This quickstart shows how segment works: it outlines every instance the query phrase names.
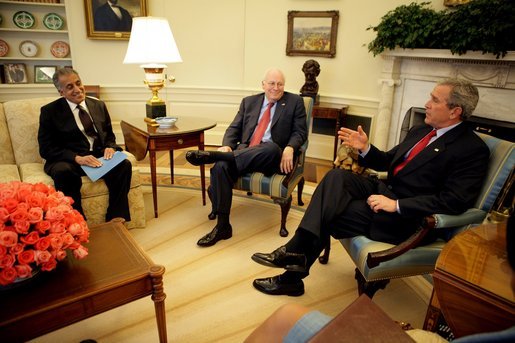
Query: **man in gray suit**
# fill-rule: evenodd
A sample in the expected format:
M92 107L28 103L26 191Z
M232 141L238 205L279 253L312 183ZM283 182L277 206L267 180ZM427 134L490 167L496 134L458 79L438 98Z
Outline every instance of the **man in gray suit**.
M266 73L262 83L263 93L246 97L242 101L237 115L226 131L221 147L216 151L189 151L186 155L187 160L194 165L217 162L211 169L210 185L208 192L212 203L213 209L209 216L210 220L217 218L217 224L212 231L200 239L197 244L204 247L213 245L220 240L232 238L232 228L229 221L230 210L232 201L232 188L239 176L249 172L261 172L268 176L277 172L288 173L293 169L294 155L307 138L306 114L303 99L299 96L284 91L285 77L279 69L270 69Z

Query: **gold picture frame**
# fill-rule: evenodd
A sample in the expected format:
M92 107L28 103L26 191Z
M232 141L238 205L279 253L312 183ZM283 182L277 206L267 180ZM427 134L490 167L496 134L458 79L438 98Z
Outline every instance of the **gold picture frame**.
M91 39L116 40L129 40L133 17L147 16L147 0L114 0L118 7L113 10L106 0L84 0L87 31L87 36ZM115 9L119 13L115 14Z
M337 34L339 18L339 11L288 11L288 26L286 55L291 56L303 56L326 57L333 58L336 54L336 50Z

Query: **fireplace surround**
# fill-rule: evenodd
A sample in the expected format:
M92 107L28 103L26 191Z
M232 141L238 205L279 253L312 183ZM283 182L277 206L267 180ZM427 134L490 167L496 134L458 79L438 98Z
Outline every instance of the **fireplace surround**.
M515 52L509 52L503 59L497 59L492 55L488 55L477 52L470 52L464 55L452 55L449 50L417 49L409 50L397 49L382 53L383 65L380 79L381 91L378 113L374 120L376 124L372 143L382 149L392 148L399 141L400 129L405 114L411 107L423 107L436 83L445 78L460 78L468 80L478 87L480 97L478 105L474 113L476 117L511 123L515 122Z

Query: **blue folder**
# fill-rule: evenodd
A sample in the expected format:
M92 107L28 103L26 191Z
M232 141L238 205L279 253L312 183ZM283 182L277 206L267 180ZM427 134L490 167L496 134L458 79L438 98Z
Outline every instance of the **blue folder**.
M102 157L98 159L102 164L102 166L98 167L81 166L84 171L89 178L94 182L96 181L106 174L112 169L120 163L127 158L127 155L120 151L116 151L111 159L107 160Z

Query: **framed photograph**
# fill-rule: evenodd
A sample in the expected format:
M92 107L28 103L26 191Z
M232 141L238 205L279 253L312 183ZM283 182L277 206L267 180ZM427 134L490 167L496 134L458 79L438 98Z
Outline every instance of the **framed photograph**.
M37 83L53 83L52 78L58 67L54 66L35 66L34 69L34 82Z
M5 82L9 84L13 84L26 83L28 82L25 64L21 63L5 63L4 66L4 72Z
M129 40L132 24L132 17L147 16L147 0L84 0L85 8L87 32L87 36L91 39L124 40Z
M336 49L337 33L339 17L339 11L288 11L288 27L286 55L291 56L316 56L333 58L336 53Z

